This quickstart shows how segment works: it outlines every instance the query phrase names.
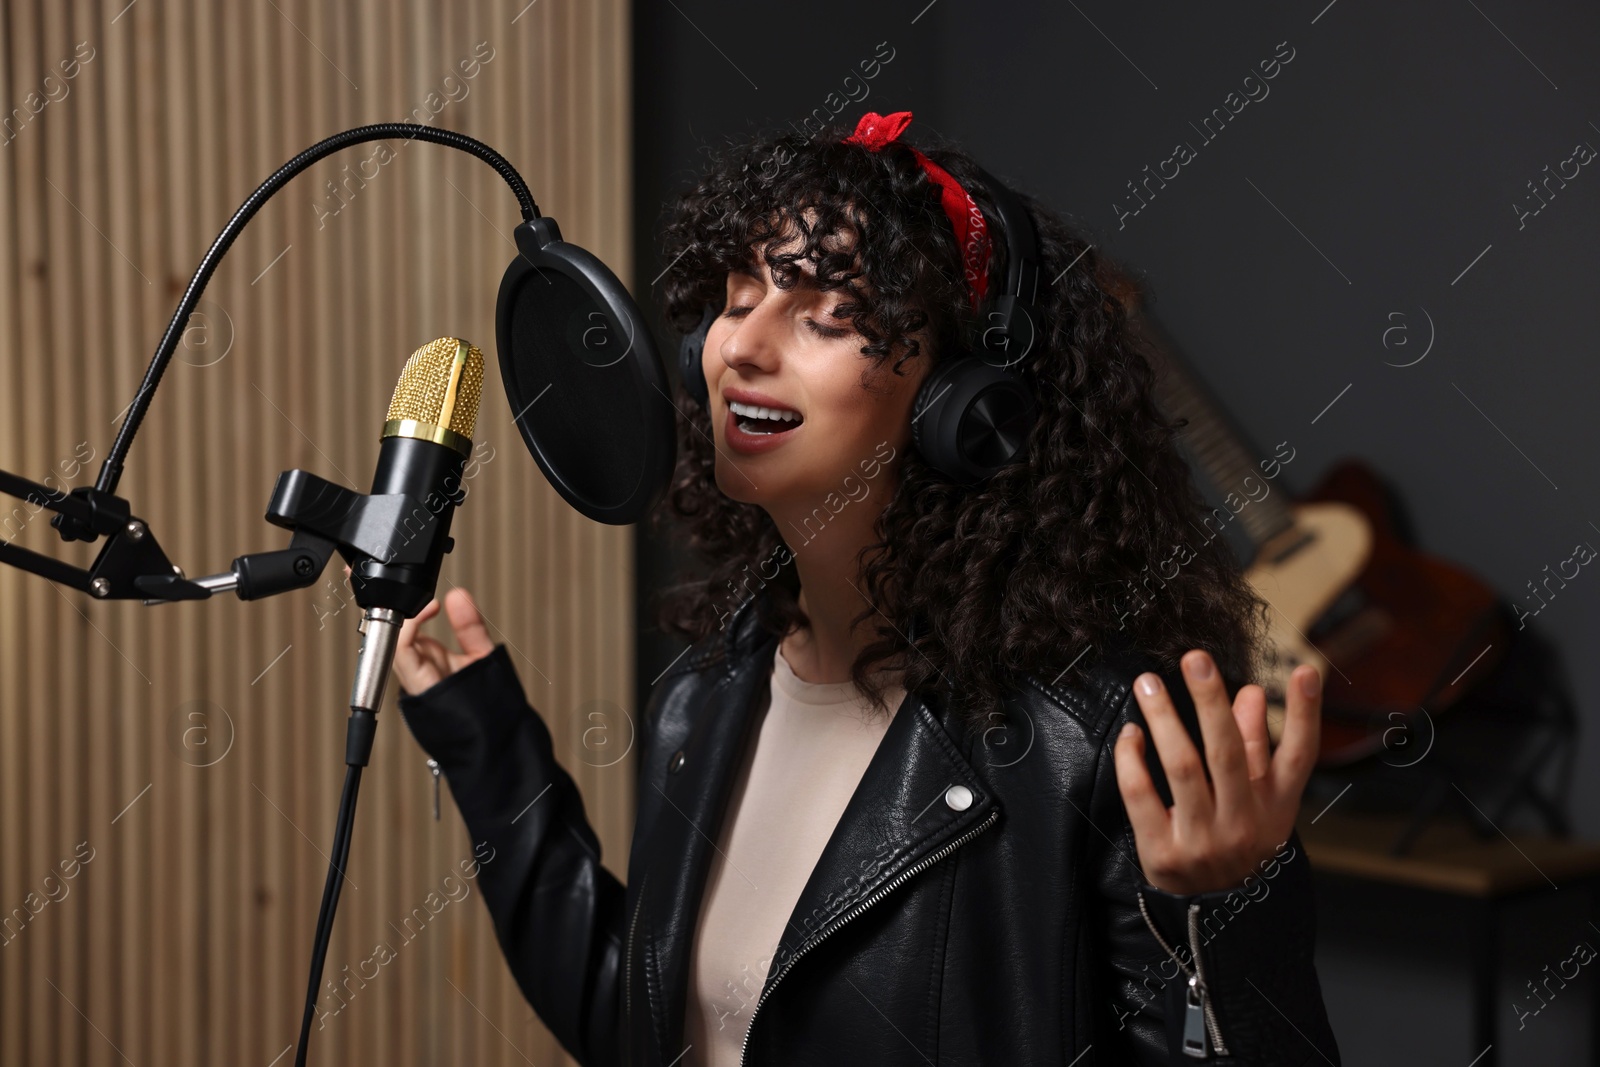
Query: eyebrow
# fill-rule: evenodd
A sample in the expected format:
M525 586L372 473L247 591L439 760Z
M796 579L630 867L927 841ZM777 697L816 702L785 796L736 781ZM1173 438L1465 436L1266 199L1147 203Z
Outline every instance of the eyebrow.
M759 269L756 265L755 256L730 268L731 273L741 274L761 281L765 285L771 275L771 269L763 261ZM805 290L820 290L815 273L806 271L802 267L797 273L796 289Z

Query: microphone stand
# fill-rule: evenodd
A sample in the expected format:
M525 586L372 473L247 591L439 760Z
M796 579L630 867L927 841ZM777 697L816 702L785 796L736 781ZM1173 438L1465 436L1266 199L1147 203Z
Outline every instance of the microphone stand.
M364 126L330 136L291 158L256 188L232 216L200 262L160 342L95 483L64 494L16 474L0 470L0 492L56 512L50 523L65 542L107 540L87 570L19 546L0 542L0 561L103 599L143 598L145 605L206 598L230 590L246 601L314 585L336 549L349 563L376 558L387 564L423 563L433 551L451 552L454 539L442 533L430 507L427 528L396 550L383 534L428 502L409 493L360 494L298 468L280 473L266 515L267 521L294 531L288 548L238 556L228 571L190 581L165 553L148 525L116 491L130 446L200 297L228 248L261 206L300 172L331 153L369 141L399 138L440 144L473 154L495 168L516 196L525 226L542 218L524 181L507 160L483 142L453 131L417 124L392 122ZM363 607L362 640L350 697L346 747L346 777L339 804L333 848L316 926L306 1000L295 1065L304 1067L316 999L348 858L361 773L370 756L376 724L401 625L414 611L403 613L400 592L358 588L357 601ZM466 491L458 487L453 503L459 504Z

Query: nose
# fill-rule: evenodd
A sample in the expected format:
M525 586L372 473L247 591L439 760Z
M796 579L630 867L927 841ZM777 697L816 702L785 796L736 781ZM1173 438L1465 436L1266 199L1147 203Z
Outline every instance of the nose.
M781 332L787 328L784 309L779 302L769 297L762 300L738 318L724 320L727 329L717 350L725 366L737 370L743 367L771 373L777 369L781 351L780 342Z

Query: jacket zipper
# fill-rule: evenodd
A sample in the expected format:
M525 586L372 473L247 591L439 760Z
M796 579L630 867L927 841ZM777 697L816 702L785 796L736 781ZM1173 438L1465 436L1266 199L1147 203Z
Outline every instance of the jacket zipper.
M640 887L633 916L630 922L625 953L624 973L623 978L625 997L625 1026L630 1035L633 1031L633 1016L631 1008L631 985L633 948L635 933L644 901L645 876L641 878ZM655 1022L651 1019L651 1028L653 1032Z
M1229 1056L1228 1050L1221 1039L1219 1028L1215 1019L1213 1006L1203 968L1203 957L1199 935L1199 920L1200 904L1191 902L1187 911L1188 928L1191 950L1195 962L1196 982L1204 1011L1204 1019L1211 1038L1211 1042L1219 1056Z
M981 823L902 873L855 906L792 957L759 997L750 1019L741 1048L740 1067L744 1065L753 1026L760 1009L783 978L806 952L910 878L948 855L961 845L993 824L999 816L999 809L995 807Z
M1159 932L1148 911L1142 891L1137 894L1141 912L1150 930L1160 945L1189 978L1183 1032L1183 1053L1193 1058L1210 1058L1212 1048L1218 1056L1229 1056L1217 1025L1203 970L1198 920L1200 904L1191 902L1187 909L1187 927L1194 968L1186 966Z

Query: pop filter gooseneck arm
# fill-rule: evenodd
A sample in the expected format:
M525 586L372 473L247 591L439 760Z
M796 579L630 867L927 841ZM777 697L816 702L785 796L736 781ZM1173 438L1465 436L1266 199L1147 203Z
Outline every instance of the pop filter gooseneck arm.
M95 488L99 493L114 494L124 466L124 460L155 391L208 282L231 244L261 206L300 172L330 154L361 143L394 138L425 141L455 148L483 159L501 175L516 196L524 221L541 217L527 185L511 164L493 148L461 133L419 124L392 122L359 127L329 137L302 151L269 176L241 205L216 238L193 275L157 349L139 389L98 476ZM73 520L62 514L56 524L67 541Z

